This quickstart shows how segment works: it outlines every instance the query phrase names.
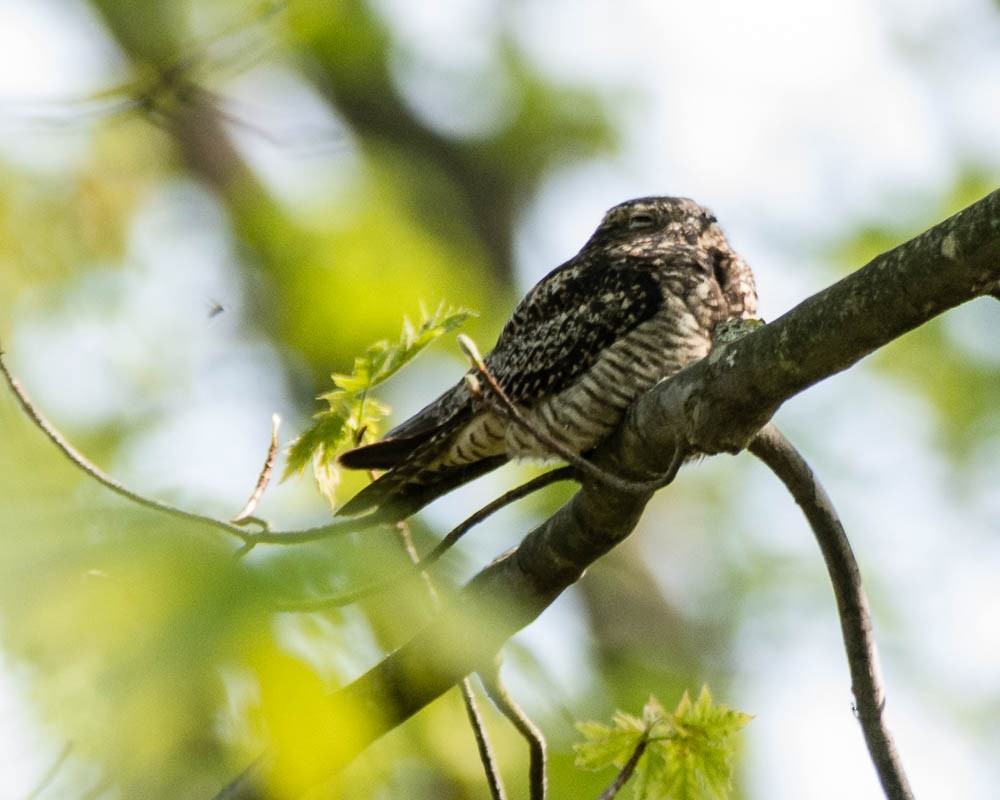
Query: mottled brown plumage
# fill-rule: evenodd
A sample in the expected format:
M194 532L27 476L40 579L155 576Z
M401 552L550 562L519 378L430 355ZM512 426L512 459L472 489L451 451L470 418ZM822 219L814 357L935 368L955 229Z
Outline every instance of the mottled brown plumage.
M579 253L540 281L517 306L485 362L500 386L533 424L577 453L590 451L616 427L628 406L652 385L709 352L712 331L723 319L756 317L756 294L751 270L731 248L711 212L686 198L652 197L628 201L611 209ZM340 460L345 467L389 470L345 505L338 513L352 516L375 508L395 518L407 515L435 497L516 457L547 458L552 456L530 432L508 420L485 398L475 399L463 380L376 443L343 454Z

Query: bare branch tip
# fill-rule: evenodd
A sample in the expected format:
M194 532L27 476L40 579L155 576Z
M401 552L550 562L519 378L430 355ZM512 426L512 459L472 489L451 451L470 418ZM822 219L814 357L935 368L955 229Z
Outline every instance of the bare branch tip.
M470 360L473 366L485 373L487 369L483 358L476 344L470 337L465 334L458 334L457 338L460 349Z
M481 385L475 374L468 373L463 376L463 380L470 393L475 400L483 400L483 394Z
M269 524L260 519L252 516L260 500L270 481L278 451L278 435L281 419L279 413L273 413L272 418L272 425L270 442L264 464L260 472L253 491L243 508L229 521L233 524L240 525L252 521L262 526L264 530L269 530Z

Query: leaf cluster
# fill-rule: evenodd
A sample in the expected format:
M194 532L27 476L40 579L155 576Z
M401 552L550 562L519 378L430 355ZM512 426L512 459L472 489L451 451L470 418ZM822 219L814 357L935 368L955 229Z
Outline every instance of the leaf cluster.
M598 770L613 766L621 770L641 752L635 763L634 797L638 800L726 800L732 787L732 775L736 741L733 736L748 723L752 716L713 703L708 687L703 686L697 700L693 704L686 691L673 713L667 712L655 697L651 696L639 717L620 711L615 712L611 725L594 722L578 723L576 727L585 736L585 741L575 744L577 767Z
M340 453L376 436L380 422L391 409L370 395L373 389L391 377L437 338L460 327L474 313L466 309L447 307L442 302L432 314L421 308L421 320L415 325L405 316L398 341L381 340L369 346L362 355L355 357L352 373L332 373L333 389L317 398L326 401L328 408L314 415L315 423L293 441L288 450L285 478L300 472L311 463L318 486L330 504L334 505L336 489L339 483L339 470L336 459Z

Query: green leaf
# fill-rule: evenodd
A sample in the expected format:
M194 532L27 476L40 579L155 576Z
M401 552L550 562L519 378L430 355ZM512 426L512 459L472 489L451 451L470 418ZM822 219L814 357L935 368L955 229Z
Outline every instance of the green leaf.
M370 396L371 391L397 372L437 338L459 327L472 315L471 311L446 307L442 302L431 315L421 308L421 322L416 326L404 317L400 338L394 344L384 339L369 346L363 355L356 357L351 374L332 374L333 389L319 397L330 407L314 416L316 422L293 441L289 448L284 478L300 472L310 463L320 491L333 506L339 480L339 470L336 459L340 453L376 435L380 423L390 409Z
M468 310L446 308L442 302L432 315L428 315L425 309L421 309L423 319L415 330L408 318L404 318L402 331L398 344L393 347L385 346L380 349L374 362L373 386L384 381L394 374L428 345L441 336L460 327L474 313Z
M333 457L327 457L325 449L317 453L313 461L313 475L319 490L332 508L336 506L336 491L340 483L340 471Z
M328 444L341 441L349 419L349 414L346 409L339 411L335 410L325 411L316 415L316 423L297 437L289 446L285 471L285 476L300 472L312 461L314 454L321 452Z
M617 711L610 727L593 721L576 726L587 740L575 745L577 766L586 769L621 768L632 757L643 738L647 741L646 749L636 766L633 797L643 800L727 800L731 791L735 742L733 736L751 720L750 716L713 703L709 690L705 685L694 704L686 691L673 713L667 712L655 697L651 697L643 709L641 718Z
M643 721L633 716L618 711L614 718L614 726L608 726L595 722L576 723L577 730L584 735L586 741L572 745L576 755L575 763L577 767L592 770L598 770L613 766L620 768L629 760L645 733Z

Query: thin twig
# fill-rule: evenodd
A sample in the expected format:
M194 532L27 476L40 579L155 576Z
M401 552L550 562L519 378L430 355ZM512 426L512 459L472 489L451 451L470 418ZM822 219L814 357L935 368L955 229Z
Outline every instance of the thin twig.
M561 467L542 474L508 491L484 506L465 520L446 535L421 561L421 566L428 566L434 563L470 530L496 512L508 505L553 483L574 479L574 469L567 467Z
M636 746L632 755L609 786L598 798L598 800L612 800L625 785L632 776L638 764L648 745L648 740L649 730L647 729L643 734Z
M234 524L246 524L252 522L259 524L264 521L252 516L261 497L269 484L278 450L278 432L281 420L279 414L275 413L272 416L272 426L270 443L265 460L254 489L243 508L230 521Z
M81 470L113 492L133 502L173 516L214 527L239 538L245 542L255 534L250 534L227 522L181 509L166 503L149 498L132 491L104 472L73 447L62 435L42 414L27 396L20 383L9 371L0 352L0 371L17 399L21 407L30 419L63 454L69 460Z
M251 515L242 518L237 521L232 522L241 526L258 525L261 532L267 532L271 530L269 522L263 518Z
M252 532L240 530L242 536L249 544L295 545L363 531L385 524L385 520L373 514L360 517L338 520L318 527L300 530L284 531L256 531Z
M285 602L277 606L278 611L299 612L346 606L373 595L387 591L397 586L400 581L414 576L417 570L425 570L435 563L470 530L490 516L510 504L553 483L572 479L575 473L571 467L562 467L542 474L507 492L481 508L453 529L429 552L410 567L402 570L391 578L353 591L331 597Z
M912 800L913 795L892 737L883 715L885 696L880 674L869 609L858 566L843 527L827 494L804 459L773 424L767 424L752 441L748 449L769 467L786 486L806 516L822 551L834 590L851 676L856 712L867 746L886 796L890 800Z
M252 517L244 518L243 524L255 522L263 528L258 531L249 531L229 522L193 512L138 494L104 472L78 451L55 427L32 402L19 382L8 369L0 350L0 372L23 410L30 420L57 448L69 461L86 474L116 494L134 503L183 519L215 528L240 539L244 543L236 555L244 554L258 544L293 545L366 530L384 523L377 513L356 518L340 520L316 528L294 531L270 531L263 520Z
M547 787L546 764L546 742L542 732L509 693L500 676L498 658L493 669L489 671L481 670L478 674L486 692L496 707L508 720L526 741L529 748L529 800L545 800Z
M463 701L471 727L472 727L480 758L484 768L492 800L505 800L506 795L497 763L488 738L484 722L474 695L471 680L467 677L461 681L460 685Z
M494 377L471 338L463 334L458 334L459 347L469 358L472 364L485 379L498 400L502 411L553 453L558 455L576 468L579 472L616 490L634 494L640 494L657 491L673 481L683 461L683 448L676 441L671 464L665 473L650 481L632 481L609 473L573 451L527 419ZM474 382L470 384L470 391L483 395Z
M459 686L469 722L472 728L480 759L484 769L492 800L506 800L506 795L497 763L482 716L479 710L470 678L466 676L460 681ZM396 524L397 534L404 549L414 566L418 566L420 562L419 554L415 546L409 526L403 521ZM432 579L427 570L421 570L420 574L424 582L428 594L435 608L440 606L440 598Z

